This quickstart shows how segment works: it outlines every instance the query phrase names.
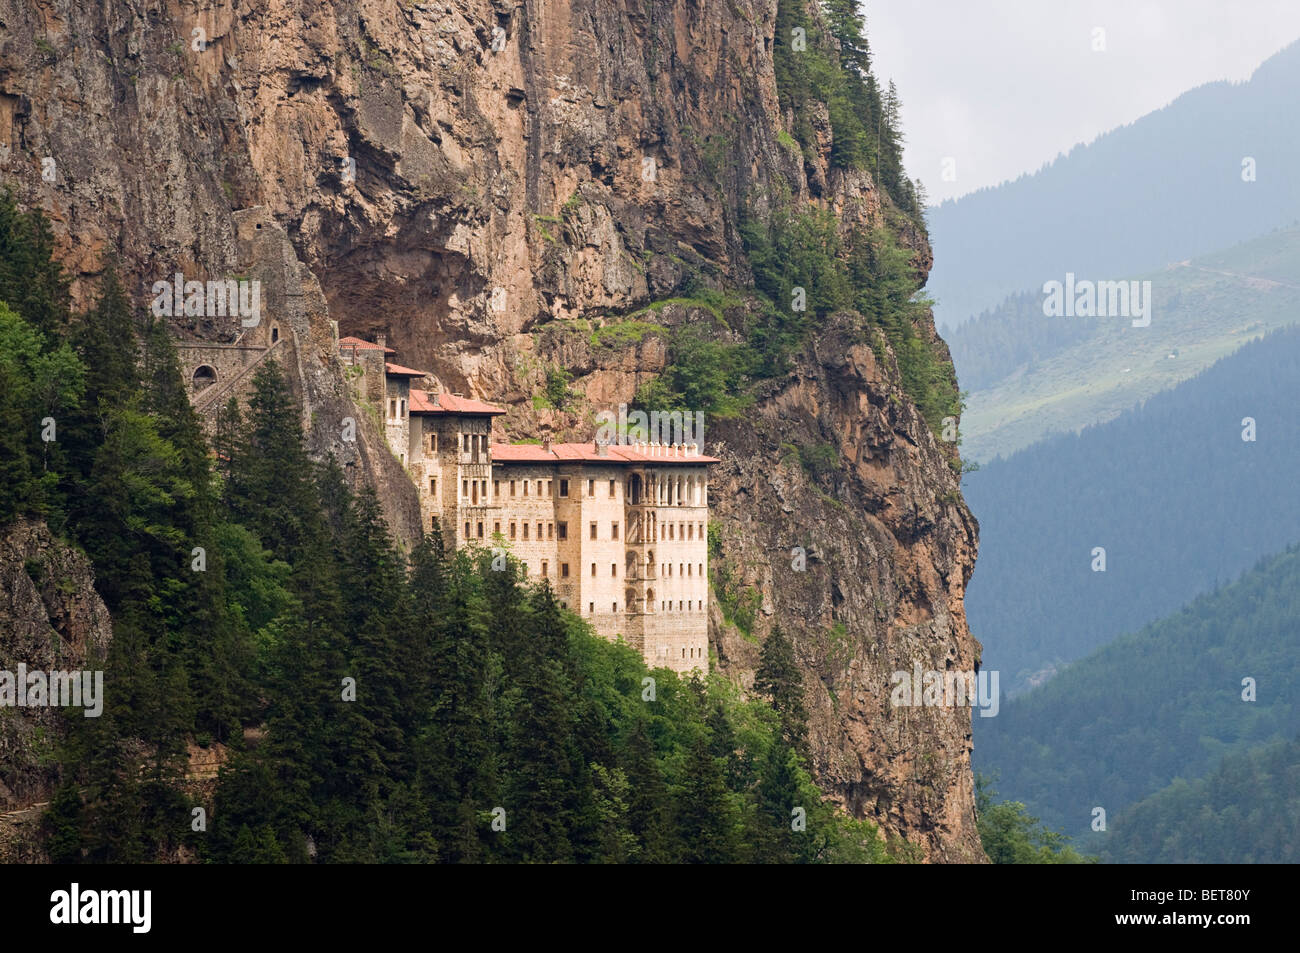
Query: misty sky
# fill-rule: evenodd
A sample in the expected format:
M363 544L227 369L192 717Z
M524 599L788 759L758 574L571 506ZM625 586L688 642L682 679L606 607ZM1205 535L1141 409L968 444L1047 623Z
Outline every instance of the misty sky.
M1159 108L1194 86L1220 79L1243 81L1268 56L1300 37L1300 3L1295 0L866 0L867 32L881 85L894 78L901 98L907 174L921 178L933 203L1033 171L1071 147ZM1094 27L1104 28L1106 51L1092 52ZM956 181L942 180L943 158L954 158Z

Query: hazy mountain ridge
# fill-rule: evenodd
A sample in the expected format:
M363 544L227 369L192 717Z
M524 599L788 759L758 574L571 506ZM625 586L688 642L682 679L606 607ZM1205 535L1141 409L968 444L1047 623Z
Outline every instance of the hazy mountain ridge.
M1263 63L1246 83L1215 82L1188 91L1166 107L1081 145L1030 175L941 204L928 212L937 265L928 282L939 326L949 329L1014 294L1070 272L1099 281L1153 269L1247 239L1293 220L1300 211L1300 179L1291 172L1300 165L1300 127L1278 119L1292 112L1300 82L1300 44L1292 44ZM1255 181L1243 181L1243 161L1253 158Z
M962 445L966 457L982 461L1008 455L1054 433L1065 433L1110 420L1141 402L1188 379L1261 334L1300 322L1300 229L1282 229L1234 247L1124 280L1149 283L1152 304L1149 326L1135 327L1128 317L1048 317L1041 290L1014 295L996 309L948 333L960 384L969 392L962 420Z

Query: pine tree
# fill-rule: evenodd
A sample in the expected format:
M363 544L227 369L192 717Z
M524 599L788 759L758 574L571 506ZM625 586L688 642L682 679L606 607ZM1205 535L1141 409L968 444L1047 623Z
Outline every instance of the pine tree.
M803 695L802 674L794 655L793 646L780 627L775 626L762 647L759 667L756 673L754 685L755 691L769 698L780 719L781 741L801 754L806 750L807 736L807 713Z
M734 811L721 769L709 749L707 732L699 730L690 746L679 793L675 799L677 806L677 825L682 846L682 863L732 863L738 860Z

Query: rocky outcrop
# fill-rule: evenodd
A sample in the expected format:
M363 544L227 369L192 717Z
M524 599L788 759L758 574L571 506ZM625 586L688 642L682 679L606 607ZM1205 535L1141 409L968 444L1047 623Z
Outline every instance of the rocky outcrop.
M789 144L790 117L780 115L771 56L777 0L350 0L183 3L167 0L0 0L0 177L50 214L78 296L86 297L105 251L117 250L143 304L152 283L180 271L198 280L263 274L270 315L293 315L294 375L315 453L336 452L380 485L393 527L409 539L413 496L374 432L344 447L338 421L354 413L329 350L331 319L346 334L385 334L403 363L433 372L448 389L510 406L508 436L591 436L591 412L627 399L664 364L665 338L654 332L618 347L590 335L602 321L697 287L745 286L750 280L737 228L743 209L761 215L782 188L833 210L844 226L885 224L889 206L868 175L831 166L829 120L813 116L822 151L808 160ZM847 807L916 842L931 860L979 859L969 768L969 710L889 709L881 674L911 667L973 666L979 650L965 625L961 596L974 560L975 530L946 455L903 395L887 351L831 331L801 356L790 376L768 383L744 421L712 424L707 449L723 458L712 499L734 585L759 593L760 613L747 638L716 614L712 639L724 672L749 680L759 643L774 620L789 628L807 668L818 775ZM575 401L557 409L531 399L558 367L573 376ZM179 335L229 340L234 327L210 316L176 318ZM828 446L837 457L829 471L806 466L796 449ZM923 233L901 228L920 272L931 262ZM657 310L660 326L701 319L689 307ZM789 551L807 540L807 572L793 573Z
M53 537L42 521L21 520L0 531L0 672L16 673L22 664L28 672L102 670L111 636L111 621L106 607L95 591L93 572L87 556ZM85 717L81 710L43 706L5 707L0 707L0 814L10 814L47 800L59 780L53 751L62 733L61 722L65 717Z

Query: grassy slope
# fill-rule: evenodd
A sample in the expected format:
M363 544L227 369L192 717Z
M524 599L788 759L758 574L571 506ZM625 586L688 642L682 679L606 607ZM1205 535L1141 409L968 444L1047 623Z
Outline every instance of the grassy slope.
M1055 432L1066 432L1111 419L1141 401L1199 373L1215 361L1270 330L1300 322L1300 230L1279 231L1223 252L1141 277L1150 280L1155 301L1150 327L1134 329L1127 318L1107 319L1094 336L1020 370L991 387L971 393L962 419L963 455L981 462L1013 452ZM1044 321L1071 319L1043 317Z

